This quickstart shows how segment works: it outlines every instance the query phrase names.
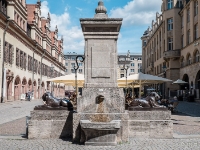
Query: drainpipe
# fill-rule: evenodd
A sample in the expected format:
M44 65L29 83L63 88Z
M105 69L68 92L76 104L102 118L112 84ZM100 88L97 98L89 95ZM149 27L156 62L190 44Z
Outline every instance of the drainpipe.
M32 67L32 98L34 95L33 91L34 92L33 90L34 78L34 55L37 48L37 42L34 50L33 49L33 54Z
M42 90L41 86L42 82L42 62L43 58L45 55L46 50L44 49L42 50L44 51L41 58L41 62L40 66L41 64L40 69L40 99L42 97L41 94L42 94Z
M3 96L4 90L4 60L5 54L4 56L5 44L5 37L7 29L8 29L10 19L9 21L9 16L7 19L7 23L3 33L3 43L2 58L2 78L1 93L1 103L5 102L4 101L3 99L4 95Z

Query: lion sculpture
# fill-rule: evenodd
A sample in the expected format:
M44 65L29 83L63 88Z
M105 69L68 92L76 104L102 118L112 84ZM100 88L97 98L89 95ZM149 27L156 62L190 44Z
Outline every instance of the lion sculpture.
M129 98L129 107L133 107L148 108L165 108L165 106L159 105L157 101L161 98L160 97L156 92L152 92L144 99L134 99L130 100Z
M71 102L67 99L66 98L62 99L60 99L53 97L53 95L49 92L47 92L43 94L42 98L45 104L44 105L48 107L55 107L53 108L58 107L67 107L69 111L70 110L73 110L73 106Z

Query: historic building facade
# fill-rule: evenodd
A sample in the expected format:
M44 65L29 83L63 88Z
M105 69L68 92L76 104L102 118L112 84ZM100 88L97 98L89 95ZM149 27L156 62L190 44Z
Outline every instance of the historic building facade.
M200 0L163 0L161 8L162 14L156 13L156 21L152 21L151 28L148 28L144 33L142 37L142 54L143 60L147 60L143 64L143 72L146 73L160 76L165 77L174 81L178 79L181 79L189 83L188 84L183 86L182 89L186 87L189 89L195 89L195 95L198 99L200 84L199 85L200 77L200 67L199 57L200 43L199 38L200 32L199 27L200 17L198 13L198 5L200 2ZM170 91L178 90L180 87L171 83L164 83L166 84L159 85L158 88L162 89L164 95L170 96Z
M33 91L34 98L40 98L42 94L46 90L50 90L50 82L47 81L48 78L56 77L65 74L65 64L63 50L63 39L58 40L58 30L56 26L54 31L50 31L50 25L51 19L49 14L47 18L41 17L41 9L40 11L41 4L40 0L35 4L26 4L24 0L0 0L0 7L1 11L0 16L0 45L1 51L0 59L2 70L0 73L1 95L4 98L0 101L4 102L10 100L19 100L22 94L25 94L28 90ZM64 94L64 85L58 85L54 84L54 92L55 96L59 96Z
M118 56L118 78L125 77L126 75L126 68L127 70L127 75L129 75L143 71L142 70L142 54L130 53L119 53ZM65 55L65 59L66 73L67 74L75 73L74 67L76 64L76 57L79 56L83 56L83 54L78 54L74 52L69 52ZM77 73L84 74L84 62L80 62L78 59L79 70L78 68ZM125 64L125 68L124 70L124 66Z

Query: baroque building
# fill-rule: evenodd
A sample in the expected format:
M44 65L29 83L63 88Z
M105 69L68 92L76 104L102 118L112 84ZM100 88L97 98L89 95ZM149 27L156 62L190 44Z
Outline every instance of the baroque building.
M49 13L47 18L41 17L41 4L40 0L38 0L36 4L26 4L25 0L0 0L0 7L1 11L0 16L0 60L0 64L2 67L2 71L0 72L1 96L1 102L5 102L9 100L20 100L22 95L29 91L33 91L34 98L40 98L43 93L47 90L50 90L50 82L47 82L48 78L51 78L59 76L64 75L65 71L65 64L63 50L63 39L58 39L58 30L56 26L54 31L51 31L50 28L51 19ZM64 85L54 84L54 92L55 96L59 96L64 95Z
M136 73L141 72L142 70L142 54L133 53L127 52L129 53L119 53L118 56L118 73L117 77L119 78L124 77L126 76L126 70L127 68L127 76ZM74 67L76 64L76 57L79 56L85 56L82 54L78 54L74 52L67 52L69 53L65 54L65 58L66 74L76 73L75 72ZM78 68L77 73L84 74L84 62L82 62L78 61L79 69ZM125 64L125 68L126 68L125 70L124 67Z
M161 90L163 95L170 96L173 91L179 90L190 89L197 99L199 98L200 80L200 63L199 59L200 43L199 38L200 32L199 28L200 24L200 17L198 11L198 5L200 2L200 0L162 0L161 13L162 14L156 13L156 20L151 22L151 26L146 30L141 38L142 40L142 54L143 60L147 60L143 64L143 72L154 75L165 77L174 81L178 79L181 79L189 83L180 87L171 83L159 84L157 88Z

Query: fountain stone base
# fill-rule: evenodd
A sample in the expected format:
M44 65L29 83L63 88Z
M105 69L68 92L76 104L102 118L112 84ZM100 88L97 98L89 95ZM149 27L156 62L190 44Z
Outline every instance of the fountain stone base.
M88 120L80 120L81 129L82 129L85 135L85 145L102 146L112 146L117 145L117 133L120 128L121 122L121 120L113 120L110 122L92 122Z

